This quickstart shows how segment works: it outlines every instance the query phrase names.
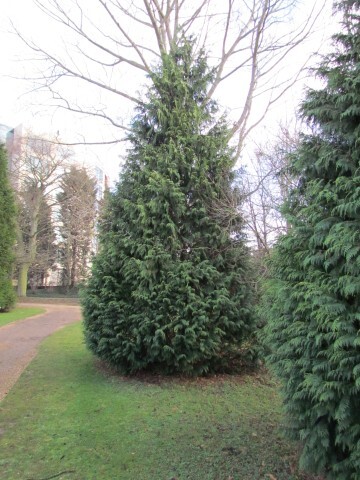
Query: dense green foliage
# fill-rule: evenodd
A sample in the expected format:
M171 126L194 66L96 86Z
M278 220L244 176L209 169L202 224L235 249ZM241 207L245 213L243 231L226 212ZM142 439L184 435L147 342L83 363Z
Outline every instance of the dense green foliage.
M293 465L298 446L284 438L277 429L281 419L281 401L276 383L264 375L222 376L208 380L161 379L149 376L128 379L100 370L84 347L81 334L81 327L79 323L57 331L43 342L36 357L1 403L0 414L0 426L1 476L2 480L48 479L73 480L261 480L316 480L309 476L303 476Z
M186 42L168 55L164 55L161 68L152 75L153 86L135 118L130 138L132 145L116 192L111 196L104 222L100 249L83 301L87 344L93 352L129 373L143 369L152 369L164 372L184 372L188 374L201 374L219 368L230 368L231 362L242 354L242 344L251 331L248 255L244 242L242 220L231 202L234 157L227 145L228 131L224 121L215 121L216 105L206 99L206 89L212 77L203 54L193 59L192 44Z
M94 230L96 215L96 181L88 173L85 168L79 168L73 165L64 174L60 183L61 192L58 193L57 198L59 205L59 231L61 238L59 249L60 256L59 261L62 267L62 285L67 288L73 289L78 283L84 279L87 273L94 239Z
M304 445L301 461L303 467L318 472L326 472L327 478L339 480L360 479L360 209L360 1L339 3L344 14L343 32L334 37L335 52L324 59L318 71L325 84L322 90L310 90L302 108L313 133L304 136L292 160L293 174L299 177L298 187L289 195L286 211L292 229L280 240L272 259L273 279L269 286L266 307L269 318L267 337L271 350L270 361L283 383L286 409L289 415L290 430L295 437L301 439Z
M0 311L5 311L12 307L15 301L15 295L11 280L12 271L14 260L13 249L16 236L16 212L14 196L10 184L8 176L8 167L6 153L4 147L0 144Z

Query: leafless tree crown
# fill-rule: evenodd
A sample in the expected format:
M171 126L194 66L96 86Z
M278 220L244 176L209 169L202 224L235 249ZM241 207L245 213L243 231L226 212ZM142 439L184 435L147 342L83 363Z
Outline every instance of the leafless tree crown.
M277 238L288 231L289 225L281 213L281 209L291 190L296 185L297 179L293 175L290 168L290 156L296 149L299 143L300 131L299 127L292 128L280 125L277 133L271 145L259 145L252 159L247 176L245 178L243 211L250 239L260 256L268 254Z
M292 53L311 33L322 5L322 0L315 1L312 11L296 26L291 20L296 14L297 0L33 0L39 9L65 32L66 44L64 49L52 49L26 38L20 32L16 32L36 54L36 58L46 61L46 67L41 63L38 76L34 79L38 88L49 91L55 107L86 115L90 115L108 123L117 133L108 143L122 140L122 135L118 132L128 130L127 122L118 117L119 106L125 102L141 103L141 96L136 90L156 63L161 62L161 54L168 51L183 35L196 37L198 49L204 47L215 70L215 78L208 92L208 98L230 91L233 104L226 107L233 109L232 115L233 123L231 134L237 141L239 152L247 135L264 117L269 109L297 80L302 69L291 71L289 59ZM94 107L94 96L91 101L64 93L69 79L92 88L102 100ZM257 105L257 115L251 115L255 101ZM288 72L279 73L284 67Z
M55 196L64 167L68 164L72 153L68 148L56 143L56 139L52 138L48 139L34 134L30 131L14 136L13 141L9 146L9 155L11 160L10 169L10 175L19 206L19 219L18 223L16 252L18 275L18 296L26 296L26 288L29 269L36 261L39 239L41 235L41 211L45 202L50 210L54 206Z

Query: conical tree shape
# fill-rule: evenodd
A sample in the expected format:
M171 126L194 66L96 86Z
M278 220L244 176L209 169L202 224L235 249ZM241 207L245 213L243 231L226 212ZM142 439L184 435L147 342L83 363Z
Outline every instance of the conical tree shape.
M147 369L170 373L202 374L217 368L229 368L232 361L241 354L242 343L251 331L248 253L244 245L242 221L235 208L230 204L233 161L232 152L227 145L228 132L225 124L214 120L216 105L206 99L206 89L211 77L203 54L194 60L191 42L185 42L164 58L162 68L152 75L154 86L149 92L147 102L139 108L130 138L132 145L116 192L111 196L102 229L100 253L94 263L93 272L83 298L86 343L95 354L117 366L126 373Z
M340 480L360 479L360 34L359 1L341 2L338 7L344 11L343 32L334 37L336 51L322 62L319 73L325 83L323 90L310 90L303 106L303 112L314 133L303 137L300 147L294 156L292 165L294 172L299 178L298 186L288 198L287 213L292 229L279 243L272 260L273 279L269 286L266 307L269 318L267 337L272 352L270 360L276 372L283 382L285 402L293 435L305 444L300 462L304 468L318 472L327 472L326 478Z
M14 197L9 181L7 159L4 147L0 144L0 312L5 311L12 307L15 302L16 297L14 291L11 280L11 276L14 259L13 251L16 235L16 211Z

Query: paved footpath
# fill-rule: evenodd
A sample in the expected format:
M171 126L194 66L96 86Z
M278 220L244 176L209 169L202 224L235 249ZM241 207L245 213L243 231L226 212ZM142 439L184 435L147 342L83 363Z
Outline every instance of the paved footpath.
M43 307L46 309L46 313L38 315L0 327L0 401L3 399L10 389L15 383L25 368L36 355L38 346L43 339L64 326L81 320L81 310L79 306L59 305L39 304L35 306ZM26 304L18 306L31 306Z

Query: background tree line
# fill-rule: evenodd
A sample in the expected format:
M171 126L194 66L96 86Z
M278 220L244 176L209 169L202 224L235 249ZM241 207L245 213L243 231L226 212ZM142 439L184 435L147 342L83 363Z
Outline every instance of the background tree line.
M53 271L56 285L71 290L85 278L95 246L94 239L98 208L96 180L84 167L80 167L72 162L72 151L50 139L28 132L24 135L20 136L11 147L11 164L9 176L17 209L16 224L15 260L14 271L17 284L18 297L26 296L27 288L35 289L48 284L48 278Z

